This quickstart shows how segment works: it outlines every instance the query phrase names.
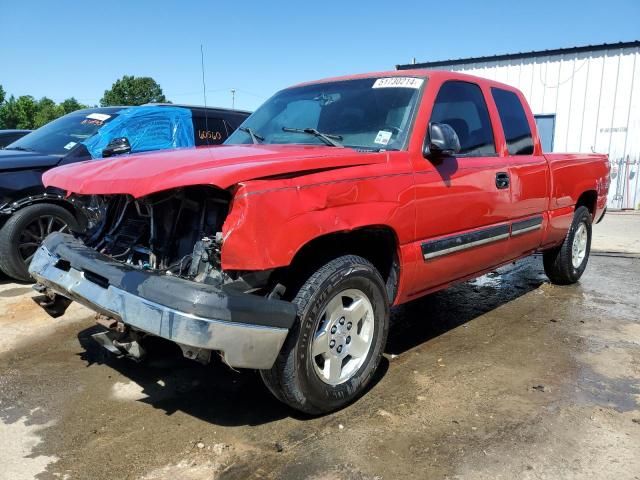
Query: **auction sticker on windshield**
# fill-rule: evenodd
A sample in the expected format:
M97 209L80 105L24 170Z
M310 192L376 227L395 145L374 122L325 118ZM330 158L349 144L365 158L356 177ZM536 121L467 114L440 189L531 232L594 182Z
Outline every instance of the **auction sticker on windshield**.
M392 134L392 132L387 131L383 130L380 130L377 135L374 141L374 143L385 145L387 145L389 142L391 138Z
M375 81L372 88L412 88L417 89L421 87L425 79L420 78L408 77L387 77L385 78L380 78Z
M87 120L88 119L98 120L102 122L103 122L110 118L111 116L107 114L95 113L91 113L86 116Z

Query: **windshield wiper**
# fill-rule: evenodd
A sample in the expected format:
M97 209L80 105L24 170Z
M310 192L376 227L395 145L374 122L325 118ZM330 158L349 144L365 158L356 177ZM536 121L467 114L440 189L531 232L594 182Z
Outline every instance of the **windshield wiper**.
M254 144L258 144L264 141L265 139L264 137L258 134L252 129L248 127L242 127L238 127L238 131L239 130L246 133L250 136L253 143Z
M341 140L344 138L339 135L329 134L323 133L313 128L305 128L301 129L297 128L282 127L282 130L286 132L300 133L304 133L309 134L321 139L328 145L336 147L344 148L344 146L336 140Z
M28 152L32 152L35 150L25 147L20 146L16 146L14 147L10 147L12 148L5 147L5 150L12 150Z

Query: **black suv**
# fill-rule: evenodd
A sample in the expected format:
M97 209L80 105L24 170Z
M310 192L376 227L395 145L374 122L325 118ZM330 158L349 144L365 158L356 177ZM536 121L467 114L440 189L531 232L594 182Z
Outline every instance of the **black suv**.
M0 130L0 149L6 146L22 137L31 132L31 130L26 130L11 129L7 130Z
M130 153L180 147L194 147L221 144L251 113L243 111L164 104L152 104L138 107L107 107L78 110L57 119L8 145L0 151L0 270L12 278L23 281L31 280L27 269L33 255L43 239L52 231L67 231L75 222L72 204L65 199L64 192L44 188L41 179L42 173L49 169L70 163Z

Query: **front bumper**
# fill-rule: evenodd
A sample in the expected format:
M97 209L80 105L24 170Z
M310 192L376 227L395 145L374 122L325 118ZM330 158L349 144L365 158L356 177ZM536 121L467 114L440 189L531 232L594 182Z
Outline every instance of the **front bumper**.
M120 263L88 247L68 234L54 233L45 240L32 259L29 270L35 280L57 293L110 317L116 318L130 327L191 347L222 352L225 360L231 367L265 369L272 366L296 317L296 308L289 302L257 296L142 270Z

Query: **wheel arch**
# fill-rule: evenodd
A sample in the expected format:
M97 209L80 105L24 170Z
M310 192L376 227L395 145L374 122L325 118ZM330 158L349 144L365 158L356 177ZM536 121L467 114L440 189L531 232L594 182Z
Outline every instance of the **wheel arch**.
M576 202L575 209L577 210L579 207L584 206L589 210L593 219L595 219L598 195L596 190L587 190L581 193Z
M289 266L283 268L287 282L294 285L287 285L287 290L290 286L295 290L298 284L312 272L324 264L335 258L348 254L357 255L369 260L379 272L385 282L388 299L392 304L397 293L400 274L400 260L399 242L397 234L393 228L387 225L366 225L350 230L340 230L324 234L313 238L301 246L295 253Z
M45 194L34 195L22 198L14 201L6 205L2 210L2 214L0 222L0 229L12 215L28 206L47 203L60 206L64 208L72 215L76 218L76 211L74 205L59 194L43 193Z

